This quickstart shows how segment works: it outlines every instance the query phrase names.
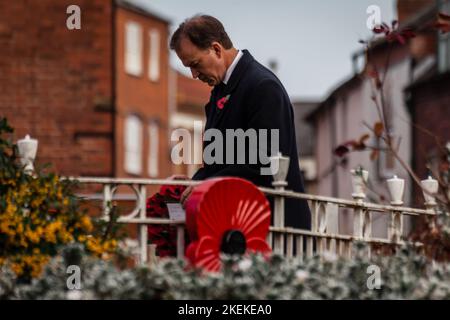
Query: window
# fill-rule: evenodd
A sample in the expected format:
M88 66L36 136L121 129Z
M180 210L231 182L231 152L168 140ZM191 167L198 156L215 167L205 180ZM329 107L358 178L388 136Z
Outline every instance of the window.
M149 33L149 63L148 76L151 81L158 81L160 73L160 35L157 29L152 29Z
M438 58L438 64L439 72L443 73L450 70L450 33L445 33L439 32ZM450 14L450 0L440 0L440 9L439 11L446 14Z
M129 74L137 76L141 75L142 71L142 30L139 24L132 22L127 22L125 29L125 71Z
M141 121L137 115L131 115L126 118L124 134L125 134L125 172L132 174L140 174L142 171L142 126Z
M151 122L148 129L149 135L149 143L148 166L148 173L150 177L156 177L158 176L158 172L159 142L159 129L158 124L155 120L155 122Z

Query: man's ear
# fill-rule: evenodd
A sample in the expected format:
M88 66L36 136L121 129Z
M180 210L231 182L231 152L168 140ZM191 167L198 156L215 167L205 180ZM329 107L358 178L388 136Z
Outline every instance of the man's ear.
M220 58L222 57L224 48L222 46L219 42L212 42L211 47L213 51L218 58Z

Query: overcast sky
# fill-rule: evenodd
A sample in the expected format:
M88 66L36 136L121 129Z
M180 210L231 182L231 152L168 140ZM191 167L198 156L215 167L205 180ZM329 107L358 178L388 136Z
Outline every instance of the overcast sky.
M292 98L324 98L330 90L351 74L351 54L362 47L357 40L371 36L366 24L369 15L365 12L370 5L378 5L381 10L381 19L389 23L396 14L395 0L229 0L225 1L209 0L131 0L170 19L172 23L171 29L172 33L184 19L198 13L210 14L218 18L224 25L235 46L240 49L248 49L257 60L267 66L270 60L275 59L278 64L278 75ZM171 63L176 69L187 71L172 52Z

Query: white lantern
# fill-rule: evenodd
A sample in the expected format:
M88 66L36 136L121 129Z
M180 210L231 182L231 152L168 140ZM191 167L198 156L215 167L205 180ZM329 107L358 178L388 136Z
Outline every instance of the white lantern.
M19 140L17 144L18 146L19 155L22 166L24 166L24 171L28 174L32 174L34 170L34 166L33 163L35 159L37 151L38 145L38 141L35 139L31 139L29 135L25 135L27 136L23 139Z
M289 167L290 159L291 158L287 157L281 155L283 154L279 153L277 154L279 155L270 157L270 169L273 176L273 185L276 186L283 186L287 185L286 178L288 173Z
M395 174L394 177L390 179L387 180L388 188L391 198L391 205L402 205L403 203L403 197L404 193L405 181L404 179L399 179Z
M352 182L353 190L352 197L355 199L364 199L366 196L367 183L369 174L368 170L364 170L361 168L355 170L353 169L350 171L352 175Z
M436 205L436 203L434 195L436 195L438 191L439 186L438 181L429 176L428 179L422 180L421 183L425 200L425 205L428 206L432 206Z

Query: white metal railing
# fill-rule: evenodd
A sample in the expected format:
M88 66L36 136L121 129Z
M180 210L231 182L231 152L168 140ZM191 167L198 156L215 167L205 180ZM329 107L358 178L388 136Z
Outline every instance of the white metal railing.
M367 243L390 244L400 244L404 242L403 235L403 223L405 217L418 216L434 216L436 204L434 196L438 191L438 182L431 178L422 181L422 187L426 201L425 205L426 209L419 209L403 207L404 180L395 176L387 181L389 191L391 198L391 205L382 205L365 202L365 192L369 172L361 168L351 171L353 189L352 200L348 200L293 192L285 189L287 185L286 178L290 159L279 154L270 158L270 172L273 176L273 188L260 188L266 195L274 197L273 223L268 236L268 243L275 252L291 257L297 257L312 256L315 252L320 254L326 251L330 251L340 255L350 257L353 241L362 241ZM154 250L154 246L148 244L148 224L169 224L176 225L177 230L177 257L181 258L184 254L184 224L167 219L147 218L146 211L147 187L154 185L195 185L201 182L194 181L151 179L124 179L110 178L80 177L71 179L76 180L83 184L102 184L102 194L90 194L87 198L103 200L103 219L110 219L110 204L118 187L124 185L131 187L135 194L136 206L131 212L119 218L118 222L128 224L135 224L139 226L140 263L148 263L148 251ZM286 197L308 200L311 209L312 221L312 230L304 230L291 228L284 225L284 201ZM36 156L38 141L27 136L18 141L19 157L26 173L33 174L34 169L33 162ZM376 212L388 215L387 238L377 238L372 235L372 215ZM340 208L344 208L353 212L353 234L349 235L340 233L338 226Z
M275 188L258 188L268 196L274 197L274 203L273 222L267 240L274 252L282 254L288 257L309 257L316 253L332 252L340 256L351 257L351 250L353 242L358 241L374 244L404 244L403 233L403 222L405 216L434 216L433 204L429 203L427 209L420 209L405 207L398 205L383 205L365 202L359 195L350 200L292 192L284 189L285 184L275 182ZM77 178L70 178L78 181L82 184L101 184L103 192L102 196L96 195L86 195L86 199L103 199L103 218L109 219L110 208L107 204L115 199L114 194L119 186L129 186L135 193L136 207L129 213L118 218L118 223L135 224L139 225L139 234L138 239L140 251L139 258L140 263L147 263L149 259L149 251L153 249L148 244L148 225L155 224L166 224L175 225L177 229L177 257L181 259L184 255L184 223L176 222L170 219L148 218L146 214L147 187L157 185L198 185L200 181L148 179L129 179L81 177ZM285 197L304 199L308 201L311 210L312 226L311 230L296 229L284 226L284 201ZM375 212L386 214L389 218L387 238L377 238L372 236L372 216ZM336 223L339 219L339 208L345 208L353 212L353 235L339 233Z

